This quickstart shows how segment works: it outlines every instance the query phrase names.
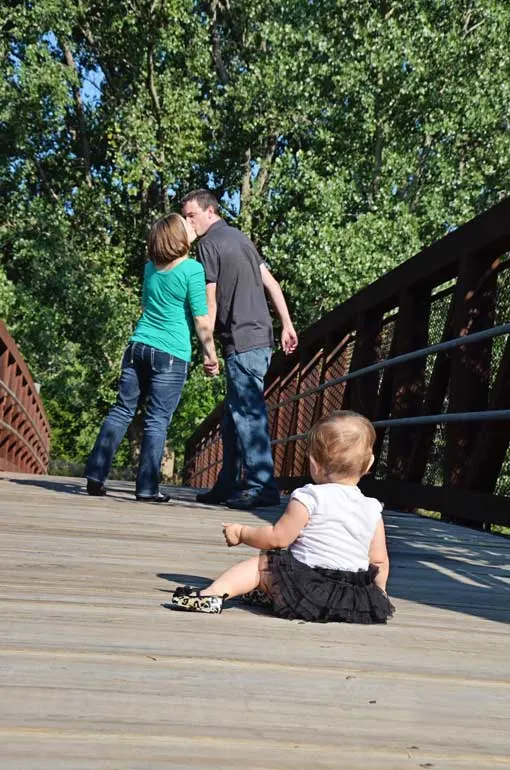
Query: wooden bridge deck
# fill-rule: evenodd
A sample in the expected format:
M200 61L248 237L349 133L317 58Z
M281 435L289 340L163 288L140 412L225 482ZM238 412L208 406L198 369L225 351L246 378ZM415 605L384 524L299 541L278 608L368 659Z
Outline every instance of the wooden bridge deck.
M230 512L195 505L189 490L175 490L176 502L163 506L135 503L128 483L111 482L112 494L103 500L86 497L82 480L26 476L0 473L0 767L4 770L144 770L160 768L228 768L280 770L319 768L398 770L402 768L510 768L510 541L407 514L386 513L392 564L390 591L398 613L386 628L291 623L233 605L218 617L171 612L162 606L181 581L203 582L250 551L246 548L225 549L219 524ZM242 521L258 519L252 514L239 514Z

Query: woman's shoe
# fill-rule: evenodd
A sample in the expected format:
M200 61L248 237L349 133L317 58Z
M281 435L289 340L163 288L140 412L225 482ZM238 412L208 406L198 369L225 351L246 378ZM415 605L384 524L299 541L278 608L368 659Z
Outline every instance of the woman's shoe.
M212 614L218 614L222 612L224 601L228 595L220 596L202 596L200 591L188 586L184 586L176 589L171 601L170 606L193 612L198 612Z

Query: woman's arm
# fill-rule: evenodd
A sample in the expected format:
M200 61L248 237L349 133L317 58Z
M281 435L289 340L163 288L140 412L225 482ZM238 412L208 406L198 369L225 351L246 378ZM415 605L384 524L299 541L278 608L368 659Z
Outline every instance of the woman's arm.
M389 573L389 559L387 551L384 524L382 518L378 522L369 550L369 563L378 567L378 573L374 582L386 593L386 586Z
M238 524L223 524L223 532L229 548L243 543L258 549L270 550L276 548L285 548L295 541L302 529L308 524L309 516L307 508L300 502L296 500L291 500L283 514L276 524L260 527L256 527Z
M202 346L203 356L203 363L206 374L213 376L219 374L219 365L215 347L209 315L194 316L195 329Z

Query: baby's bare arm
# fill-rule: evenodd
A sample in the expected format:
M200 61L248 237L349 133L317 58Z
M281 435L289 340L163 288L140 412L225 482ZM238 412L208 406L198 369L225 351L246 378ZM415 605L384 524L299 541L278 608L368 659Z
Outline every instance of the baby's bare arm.
M369 563L378 567L379 570L374 582L386 593L386 586L389 573L389 559L386 545L386 541L384 525L382 517L378 524L369 549Z
M302 529L307 525L309 517L308 511L304 505L296 500L292 500L281 517L275 525L269 525L261 527L257 527L235 524L223 524L224 535L229 546L234 546L242 543L260 549L267 550L277 548L285 548L295 541Z

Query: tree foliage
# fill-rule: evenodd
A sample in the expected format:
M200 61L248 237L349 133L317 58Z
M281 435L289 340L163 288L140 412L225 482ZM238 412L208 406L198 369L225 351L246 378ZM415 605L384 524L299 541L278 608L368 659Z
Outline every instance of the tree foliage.
M53 426L53 452L60 457L84 459L114 392L122 349L137 318L147 228L156 215L174 206L182 193L200 184L212 187L222 199L226 213L254 239L287 293L298 326L302 328L417 250L508 194L509 136L510 6L495 0L404 0L353 3L346 0L206 0L104 0L9 0L0 10L2 79L0 86L0 310L42 388ZM179 453L184 439L220 395L218 383L207 383L194 371L169 436Z

